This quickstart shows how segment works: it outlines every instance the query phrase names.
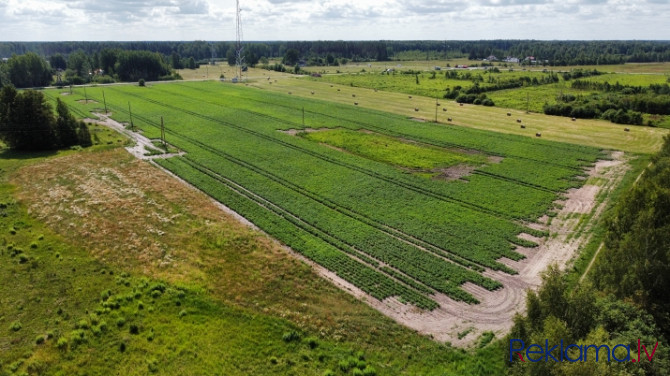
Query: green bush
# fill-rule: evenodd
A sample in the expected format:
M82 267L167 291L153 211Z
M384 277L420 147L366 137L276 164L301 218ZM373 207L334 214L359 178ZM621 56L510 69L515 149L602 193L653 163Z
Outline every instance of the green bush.
M18 321L13 321L10 326L10 330L16 332L22 329L22 324Z
M283 341L288 342L298 341L301 339L301 335L298 332L294 331L293 331L285 333L282 337Z

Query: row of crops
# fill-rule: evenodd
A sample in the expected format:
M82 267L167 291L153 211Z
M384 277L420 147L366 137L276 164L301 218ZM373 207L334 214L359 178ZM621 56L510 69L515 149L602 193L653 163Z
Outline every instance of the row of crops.
M133 123L149 137L159 137L160 116L165 118L167 141L185 151L185 156L163 160L159 163L249 219L269 234L378 299L393 297L425 309L438 307L431 295L441 292L456 300L476 303L477 299L461 288L466 281L490 290L501 288L500 283L482 275L484 268L516 273L498 260L502 257L518 260L523 256L514 250L518 245L532 247L537 244L517 237L521 233L547 235L524 225L551 210L557 197L568 188L578 186L584 168L603 155L596 149L457 127L413 122L395 115L243 87L222 85L214 82L159 84L148 88L129 86L104 88L107 105L117 121L130 122L128 107L132 103ZM343 152L278 131L305 127L361 129L413 142L503 158L501 162L481 165L465 180L446 182L416 176L391 165ZM77 103L78 95L66 96L67 103L79 111L89 111L96 105ZM87 96L102 103L102 88L88 88Z

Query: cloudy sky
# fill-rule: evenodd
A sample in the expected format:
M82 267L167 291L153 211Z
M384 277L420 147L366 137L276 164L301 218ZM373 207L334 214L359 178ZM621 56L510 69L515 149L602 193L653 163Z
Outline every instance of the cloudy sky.
M244 40L397 40L420 39L443 40L506 39L641 39L670 40L670 0L407 0L241 0ZM0 41L104 40L235 40L235 0L0 0Z

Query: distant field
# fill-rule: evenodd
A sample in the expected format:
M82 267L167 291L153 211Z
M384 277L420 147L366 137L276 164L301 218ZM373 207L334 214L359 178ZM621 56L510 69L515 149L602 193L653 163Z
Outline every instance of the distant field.
M307 80L286 74L275 74L271 80L259 79L250 81L249 85L280 94L291 92L293 96L299 96L324 100L353 107L361 107L389 112L409 118L416 118L428 121L434 121L436 116L439 123L456 125L532 137L539 132L544 139L617 150L645 153L653 153L661 147L663 135L668 133L667 129L644 127L632 127L631 132L624 132L625 126L605 121L580 119L575 122L565 117L549 116L538 113L525 114L526 93L520 94L509 99L516 102L515 106L522 106L523 110L509 109L513 107L487 107L471 105L460 106L453 101L439 100L440 106L436 108L436 98L415 96L409 99L407 94L392 92L375 91L371 89L333 84L319 80ZM550 89L552 85L544 85L537 87L529 87L528 90L537 89L543 95L554 97L560 92L560 88ZM539 101L530 96L530 105L537 105ZM522 129L516 119L521 119L526 128ZM493 98L494 93L488 93ZM506 116L509 111L512 116Z
M377 299L393 297L425 309L433 309L438 306L431 296L440 292L456 300L477 303L477 299L460 287L466 281L490 290L500 288L499 282L481 274L485 267L510 273L516 272L496 260L502 257L517 260L523 257L513 250L516 245L533 247L535 243L517 236L522 233L547 235L523 225L521 221L533 221L552 210L559 194L569 188L579 186L583 168L603 156L598 149L465 128L408 120L404 117L362 108L213 82L156 85L146 88L128 86L104 88L108 104L117 120L128 122L127 101L132 101L134 123L152 138L159 134L160 115L166 120L168 142L187 153L184 157L159 161L166 167L235 210L275 237ZM426 149L442 148L480 154L492 160L478 164L472 174L459 180L443 181L408 173L393 164L343 152L280 131L307 127L361 129L390 137L394 143L408 142ZM64 98L79 111L91 110L89 106L76 101L81 92ZM102 100L101 88L88 88L88 95L98 101ZM305 111L303 126L302 107Z

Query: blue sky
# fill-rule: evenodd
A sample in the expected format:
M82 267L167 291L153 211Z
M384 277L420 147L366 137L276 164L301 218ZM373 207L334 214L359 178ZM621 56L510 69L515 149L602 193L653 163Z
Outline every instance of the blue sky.
M670 40L670 0L592 0L584 1L562 0L335 0L241 0L244 40L404 40L419 39L442 40L514 39L574 40L613 39L641 39ZM110 40L235 40L235 0L0 0L0 41Z

